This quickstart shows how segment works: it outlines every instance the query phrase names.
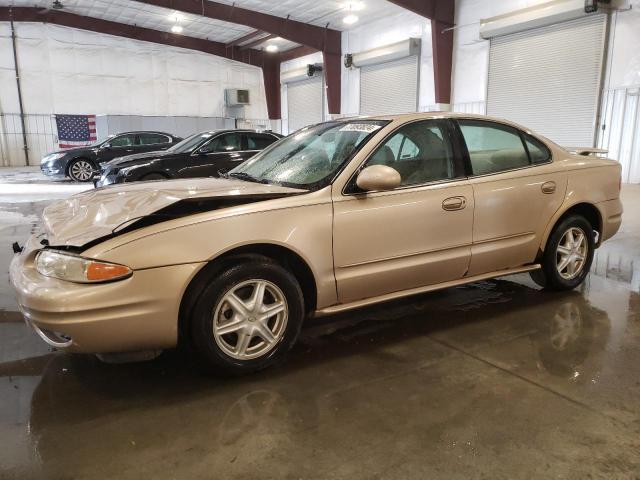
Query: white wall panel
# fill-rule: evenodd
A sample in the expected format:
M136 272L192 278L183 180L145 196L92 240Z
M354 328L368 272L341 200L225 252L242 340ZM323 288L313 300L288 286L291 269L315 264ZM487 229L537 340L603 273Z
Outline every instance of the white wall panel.
M418 110L427 111L435 102L431 29L431 21L410 12L406 11L371 23L354 28L342 33L342 47L344 53L355 53L380 47L411 38L421 38L421 51L419 61ZM360 111L360 101L361 71L357 68L346 69L343 65L342 77L341 113L345 116L357 115ZM415 105L412 110L415 111Z
M26 113L173 115L220 117L226 114L222 93L225 87L245 88L251 91L251 105L245 108L244 114L248 118L266 118L267 114L262 74L259 68L198 52L46 24L17 23L16 28L18 39L18 54L23 83L23 93ZM1 23L0 35L0 111L14 113L18 111L15 92L11 88L11 81L15 82L9 33L6 23Z

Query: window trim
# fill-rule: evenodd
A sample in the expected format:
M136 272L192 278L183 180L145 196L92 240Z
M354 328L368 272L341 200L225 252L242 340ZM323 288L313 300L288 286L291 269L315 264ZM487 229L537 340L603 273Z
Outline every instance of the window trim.
M523 130L511 124L497 120L472 117L456 117L451 119L454 124L458 139L465 161L465 168L468 178L480 178L533 168L553 163L553 153L546 143L541 140L529 131ZM461 121L473 121L482 123L493 124L509 128L517 132L529 160L529 165L493 172L482 174L474 174L472 165L467 145L459 123ZM543 145L548 153L548 158L545 162L537 163L533 163L527 146L525 140L525 135L533 138Z
M467 177L463 158L461 157L464 153L460 148L456 134L449 118L421 118L405 122L401 124L382 138L371 152L358 166L351 175L344 185L341 192L341 196L358 196L376 193L389 193L411 189L465 180ZM436 180L419 184L399 186L391 190L381 190L362 192L364 191L353 190L357 176L364 169L366 164L382 145L394 135L402 128L408 125L420 122L434 122L447 132L453 156L452 161L455 177L447 179Z

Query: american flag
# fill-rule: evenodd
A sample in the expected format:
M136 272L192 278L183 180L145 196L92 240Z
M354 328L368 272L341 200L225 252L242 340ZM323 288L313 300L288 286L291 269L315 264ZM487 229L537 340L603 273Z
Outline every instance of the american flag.
M89 145L97 140L96 131L96 115L56 115L56 123L58 134L58 138L59 148L71 148L81 146Z

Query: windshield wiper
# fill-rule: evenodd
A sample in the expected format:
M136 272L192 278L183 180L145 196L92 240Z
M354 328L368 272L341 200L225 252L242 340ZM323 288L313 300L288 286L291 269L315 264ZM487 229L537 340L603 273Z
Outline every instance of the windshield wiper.
M230 172L229 174L228 172L228 177L238 178L238 179L251 182L260 183L269 183L268 181L261 179L259 179L245 172Z

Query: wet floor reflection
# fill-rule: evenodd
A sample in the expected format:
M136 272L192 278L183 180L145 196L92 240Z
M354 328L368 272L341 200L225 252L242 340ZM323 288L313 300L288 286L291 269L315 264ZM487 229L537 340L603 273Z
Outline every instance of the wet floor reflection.
M434 466L465 452L480 434L472 456L497 455L491 451L507 441L524 442L531 434L548 436L549 422L557 422L571 438L580 434L585 453L594 448L590 443L606 438L631 460L635 437L626 431L639 421L637 376L624 379L625 372L611 372L622 352L609 349L613 321L607 312L584 299L590 292L544 293L511 281L497 280L462 287L335 317L308 321L300 342L283 367L232 381L203 377L182 353L170 352L151 362L123 365L106 365L89 356L49 353L0 363L2 398L19 395L22 400L2 406L3 424L21 425L23 442L22 461L10 470L14 478L41 472L73 472L81 478L98 476L94 465L106 465L109 476L124 476L145 458L147 470L163 478L169 457L174 459L173 468L196 476L223 466L238 475L253 471L260 465L280 465L271 475L274 479L290 475L317 478L318 468L327 468L327 461L346 462L350 453L367 456L388 449L399 458L429 450L442 456L433 458ZM638 311L626 319L626 339L639 340ZM381 456L366 471L377 475L394 464L393 455ZM626 356L640 361L639 343L623 342ZM522 428L502 430L499 422L511 422ZM424 468L424 457L404 460ZM587 416L588 422L563 424ZM405 440L389 445L389 436ZM329 458L314 457L319 450Z

